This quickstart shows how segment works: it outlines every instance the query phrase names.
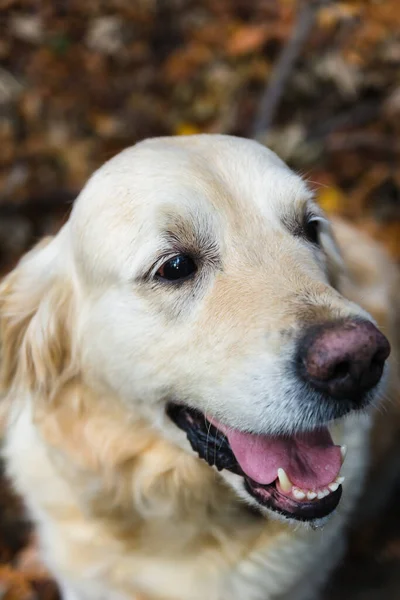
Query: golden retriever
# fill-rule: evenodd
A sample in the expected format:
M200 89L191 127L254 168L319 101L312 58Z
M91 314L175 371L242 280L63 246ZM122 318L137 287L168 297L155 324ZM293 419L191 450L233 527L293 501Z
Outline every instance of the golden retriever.
M41 241L4 280L0 289L1 335L1 382L5 432L4 453L8 473L37 528L43 560L54 575L66 600L233 600L308 599L315 598L345 548L345 525L362 504L360 494L368 465L372 423L385 428L385 435L374 434L378 473L391 455L398 427L396 412L396 311L397 270L381 249L345 224L336 223L336 237L306 183L269 150L253 141L216 134L146 140L112 158L92 176L76 201L70 219L55 237Z

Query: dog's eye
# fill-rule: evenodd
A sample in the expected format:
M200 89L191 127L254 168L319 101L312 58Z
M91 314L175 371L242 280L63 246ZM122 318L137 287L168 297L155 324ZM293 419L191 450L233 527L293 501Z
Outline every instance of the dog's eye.
M197 266L190 256L181 254L174 257L164 263L159 269L155 275L160 279L170 281L179 281L187 278L197 271Z
M312 218L306 218L304 224L304 229L307 240L316 245L320 245L320 220L317 218L310 217Z

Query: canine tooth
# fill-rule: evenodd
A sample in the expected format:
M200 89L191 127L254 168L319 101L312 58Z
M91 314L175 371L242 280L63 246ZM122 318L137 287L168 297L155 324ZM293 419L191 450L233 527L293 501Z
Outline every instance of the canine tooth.
M329 483L328 488L333 492L334 492L338 489L339 485L339 483L335 482L334 482L330 484Z
M342 459L342 465L344 461L347 453L347 447L348 446L344 445L340 448Z
M338 476L335 481L335 483L338 483L339 485L343 483L345 479L345 477L343 476Z
M316 498L317 497L317 493L312 491L308 491L307 494L307 498L310 500L312 500Z
M282 491L287 492L286 493L291 491L293 486L293 485L283 468L279 468L277 472L278 477L280 486L282 490Z
M296 499L301 500L305 498L306 494L301 490L299 488L293 487L292 492L293 495Z

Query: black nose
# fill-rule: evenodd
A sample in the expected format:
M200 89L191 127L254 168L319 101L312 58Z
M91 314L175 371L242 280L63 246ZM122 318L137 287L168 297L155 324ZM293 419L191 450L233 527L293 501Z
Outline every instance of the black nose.
M300 342L298 349L298 363L301 376L315 388L328 394L335 399L348 399L355 400L377 385L381 378L385 362L390 353L390 344L386 338L371 322L362 320L348 320L337 322L330 322L312 326Z

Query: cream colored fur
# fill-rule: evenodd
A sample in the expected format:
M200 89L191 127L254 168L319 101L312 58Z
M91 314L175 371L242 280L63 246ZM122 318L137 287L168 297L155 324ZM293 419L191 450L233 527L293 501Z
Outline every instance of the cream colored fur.
M336 443L348 445L343 496L338 509L320 530L279 520L272 513L254 514L239 477L225 472L217 473L193 453L183 433L165 416L165 401L175 396L229 424L262 433L292 432L313 424L313 414L304 414L294 383L285 379L287 359L302 328L321 319L372 314L394 345L393 365L397 364L395 296L398 272L380 248L340 222L334 226L343 254L338 251L327 220L315 205L305 183L268 150L253 142L222 135L148 140L118 155L96 172L78 198L70 219L56 237L41 242L5 279L0 287L2 419L6 433L4 452L8 472L37 527L43 559L54 574L67 600L261 600L278 599L312 600L343 552L346 526L359 497L368 464L371 438L381 465L389 454L399 426L389 411L395 411L396 368L388 369L379 393L388 400L385 411L351 415L330 428ZM200 239L214 259L204 264L197 285L169 287L151 280L162 257L174 255L165 243L165 230L189 246ZM322 220L322 252L292 235L281 221L301 213L308 204ZM382 444L379 428L385 427L388 415L391 429Z

